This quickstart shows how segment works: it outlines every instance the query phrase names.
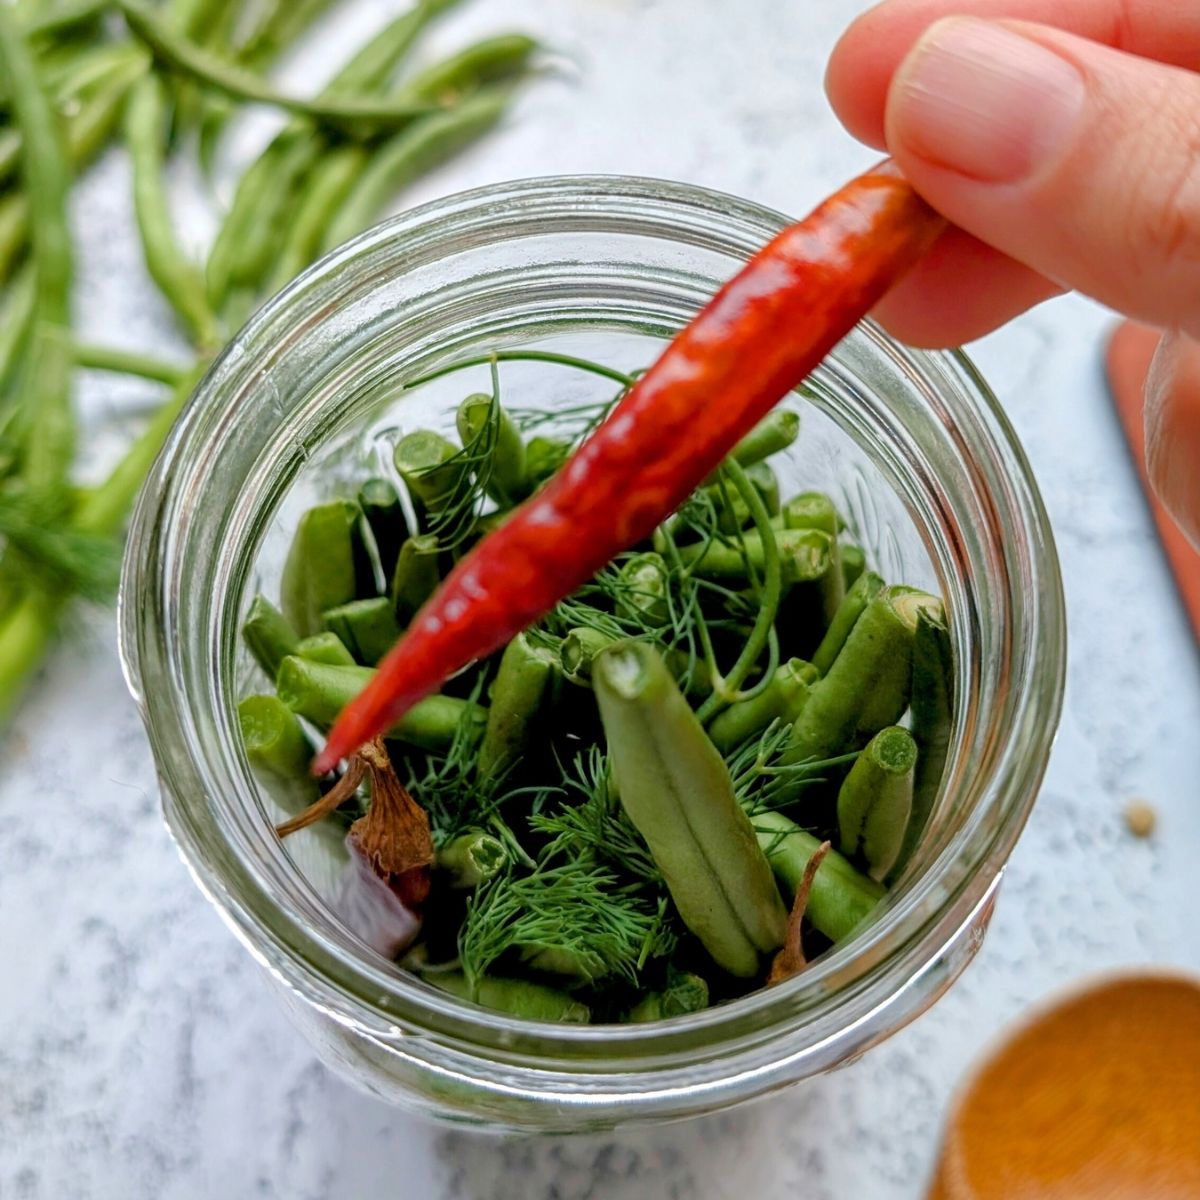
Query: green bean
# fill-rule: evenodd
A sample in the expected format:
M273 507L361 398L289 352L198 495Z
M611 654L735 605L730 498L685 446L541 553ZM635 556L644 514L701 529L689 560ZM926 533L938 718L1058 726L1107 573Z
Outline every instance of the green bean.
M488 451L487 474L487 493L502 506L510 506L525 495L525 445L516 427L495 396L484 393L476 393L466 397L457 410L456 422L459 435L464 447L471 447L478 439ZM489 448L483 441L494 419L495 425Z
M437 587L440 581L438 558L438 539L433 535L418 535L405 540L398 555L390 592L396 618L400 626L406 626Z
M380 596L364 599L359 599L325 612L323 619L328 629L339 636L356 661L364 665L373 666L389 651L400 635L400 629L395 617L392 603L388 597Z
M296 716L274 695L253 695L238 704L238 721L246 754L256 775L288 815L298 815L320 798L320 787L308 770L313 750Z
M564 440L540 436L536 436L528 441L526 448L526 461L527 487L531 493L535 491L553 476L562 466L570 455L571 446Z
M76 366L86 369L130 375L175 387L184 382L190 372L188 367L153 358L139 352L75 341L71 345L72 356Z
M364 550L362 535L362 516L357 504L347 501L335 501L309 509L302 517L295 532L283 570L281 582L282 612L302 637L321 631L323 612L356 599L361 560Z
M926 593L899 585L885 588L862 612L828 672L810 689L809 696L793 728L789 760L795 762L830 757L860 744L882 729L897 722L908 706L913 640L920 613L926 609L941 612L941 601Z
M883 579L873 572L864 572L846 593L813 656L813 664L821 674L826 673L832 665L858 619L869 603L883 590L885 585Z
M788 448L798 438L800 427L800 416L789 409L774 409L740 441L735 446L728 457L743 467L748 467ZM718 477L716 473L704 482L710 486Z
M456 493L463 471L461 452L447 439L440 434L430 430L417 430L399 439L394 448L393 457L394 465L416 502L435 514L450 501Z
M523 979L511 979L485 975L477 979L474 988L461 972L439 972L425 975L426 981L458 998L472 1001L480 1006L529 1020L564 1023L587 1024L590 1019L590 1009L567 993Z
M435 863L438 870L443 873L450 887L459 890L471 890L495 876L506 867L509 861L509 855L502 842L488 833L477 831L462 834L437 851Z
M503 654L493 688L487 724L476 758L476 770L480 778L498 777L518 759L533 732L533 724L547 697L553 676L553 657L550 652L531 643L525 633L520 633L510 641Z
M841 544L840 551L845 587L848 591L862 575L866 568L866 558L862 547L855 544Z
M322 631L301 639L297 644L294 655L309 662L335 666L358 666L355 657L339 636L331 631Z
M300 639L297 633L280 611L259 593L253 600L241 630L244 643L260 666L272 681L276 678L280 665L285 657L296 654Z
M316 663L295 655L283 659L276 682L279 697L293 711L322 728L329 727L342 709L367 685L375 673L373 668ZM461 724L466 720L473 731L481 732L487 721L487 708L462 699L434 694L418 703L388 731L387 736L428 750L445 751L454 739Z
M761 956L781 946L788 918L749 820L737 803L729 772L654 648L630 641L605 650L593 664L593 680L621 805L647 842L682 919L720 966L736 976L751 977L758 973Z
M760 733L777 720L794 722L800 713L811 686L820 677L814 665L796 657L780 665L765 688L754 697L735 703L714 718L708 726L708 734L715 746L724 754L728 754L750 738Z
M396 98L328 96L309 99L279 93L254 73L207 51L173 30L140 0L117 0L130 29L164 66L176 73L238 100L278 107L317 122L333 125L346 135L359 138L374 136L381 129L401 127L437 108L436 104L402 95Z
M630 1010L624 1020L629 1023L642 1023L666 1019L706 1009L709 1004L709 990L707 982L698 975L687 973L678 973L662 991L648 993Z
M883 887L858 871L835 850L826 855L813 880L806 916L816 930L835 942L843 941L868 917L884 894ZM798 885L809 862L820 846L820 839L805 831L779 811L756 813L751 818L758 841L776 876L792 893Z
M152 74L140 80L129 96L126 112L126 139L133 166L135 211L146 265L161 292L202 349L215 347L218 340L215 318L208 304L203 277L198 269L181 250L173 229L164 183L164 146L167 134L168 110L164 85L158 77Z
M383 580L392 580L401 546L409 535L407 520L395 488L386 479L374 478L366 481L359 490L358 501L372 535Z
M911 734L900 726L889 726L874 735L859 755L840 787L837 803L840 851L849 858L860 857L872 878L882 880L896 864L912 813L914 771L917 758L917 746Z
M43 5L37 15L24 22L24 33L30 38L59 34L74 31L77 27L97 21L109 7L111 0L58 0L57 3Z
M620 614L653 627L661 627L668 623L671 615L668 591L668 571L664 558L653 550L634 555L623 564L618 573L620 587L616 599L616 610Z
M828 496L819 492L806 492L788 501L783 507L781 514L786 529L815 530L827 535L829 570L823 578L819 602L820 617L824 626L832 622L845 595L845 583L841 564L840 547L837 539L842 522L837 510Z
M430 169L473 143L494 126L504 114L512 94L508 86L483 88L450 109L421 118L374 152L368 165L356 182L326 233L325 248L329 249L346 241L369 226L396 192Z
M898 858L892 872L892 878L897 877L910 860L926 828L939 791L949 751L953 714L953 651L944 613L928 607L919 614L914 635L911 698L912 732L918 751L913 791L912 814Z

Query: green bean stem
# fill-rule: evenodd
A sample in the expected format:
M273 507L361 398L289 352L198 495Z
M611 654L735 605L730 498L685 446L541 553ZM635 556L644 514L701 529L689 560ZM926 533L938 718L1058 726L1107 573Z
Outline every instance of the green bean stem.
M861 859L873 879L882 880L896 864L911 816L917 747L909 730L890 725L875 735L858 756L839 789L837 804L840 850L847 857Z
M920 612L926 609L941 612L940 599L915 589L894 585L885 589L864 609L826 675L810 688L809 696L793 728L789 760L823 759L857 746L888 725L895 724L908 707L913 639Z
M864 572L846 593L812 658L812 662L822 675L829 670L857 621L870 602L876 598L885 586L883 579L873 572Z
M721 967L740 977L757 975L761 956L781 946L788 918L749 820L737 803L728 770L658 654L644 643L623 643L603 652L593 665L593 678L614 775L623 808L646 840L682 919Z
M493 689L487 724L476 758L476 769L481 780L499 776L516 761L526 746L533 731L533 723L547 697L553 674L553 657L550 652L531 643L524 632L511 640L503 653Z
M884 894L883 887L859 871L847 860L835 851L830 851L814 877L806 915L814 928L834 942L843 941L868 917ZM776 876L789 892L794 893L810 860L820 847L820 839L802 829L779 811L756 813L751 818L758 841Z
M277 692L286 705L300 716L323 728L329 727L342 709L367 685L374 674L374 669L352 665L337 665L315 662L296 656L288 656L281 665L277 679ZM481 732L487 720L487 708L461 699L440 695L433 695L418 703L388 732L387 736L428 750L445 751L453 740L460 725L465 719L474 730Z

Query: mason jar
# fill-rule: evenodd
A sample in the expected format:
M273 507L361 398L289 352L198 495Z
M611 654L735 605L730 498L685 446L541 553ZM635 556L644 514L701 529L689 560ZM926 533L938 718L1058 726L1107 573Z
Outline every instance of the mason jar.
M272 829L278 814L257 784L241 748L235 709L253 668L239 640L239 623L256 589L276 581L289 532L304 507L361 478L385 431L423 418L427 389L405 393L404 382L501 348L583 354L626 370L644 366L786 217L739 199L683 185L638 178L549 178L483 188L420 207L375 228L323 260L258 312L205 376L152 471L133 520L121 591L121 655L157 764L166 822L198 884L259 964L325 1064L380 1098L429 1116L514 1131L595 1130L712 1112L839 1067L905 1025L941 996L972 958L988 924L1000 877L1037 794L1059 716L1064 676L1065 628L1061 582L1051 531L1027 461L1001 408L965 355L907 350L867 321L833 352L802 390L802 434L780 469L783 488L829 491L884 577L940 591L948 606L957 671L953 739L940 796L916 855L868 924L788 982L694 1014L643 1025L560 1026L515 1018L450 997L369 950L338 922ZM581 380L529 364L504 378L505 401L552 409L577 402Z

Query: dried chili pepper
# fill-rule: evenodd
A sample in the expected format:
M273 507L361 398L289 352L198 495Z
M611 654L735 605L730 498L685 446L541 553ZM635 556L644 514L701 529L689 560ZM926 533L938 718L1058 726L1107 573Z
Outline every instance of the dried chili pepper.
M314 767L322 773L387 726L461 667L498 649L582 584L618 552L645 537L716 468L732 447L791 389L801 382L928 248L944 224L888 162L847 185L803 221L785 230L750 260L681 333L550 482L461 561L384 660L375 679L342 713Z

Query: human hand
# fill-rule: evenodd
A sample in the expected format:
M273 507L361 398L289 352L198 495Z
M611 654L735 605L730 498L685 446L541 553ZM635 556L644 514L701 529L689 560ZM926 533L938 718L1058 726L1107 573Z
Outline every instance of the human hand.
M888 296L876 315L896 336L920 346L952 345L981 335L1064 289L1074 288L1166 332L1147 387L1147 457L1152 479L1164 502L1195 543L1200 545L1200 73L1200 4L1178 0L887 0L852 24L833 54L826 82L834 108L853 134L893 155L916 188L955 224L920 266Z

